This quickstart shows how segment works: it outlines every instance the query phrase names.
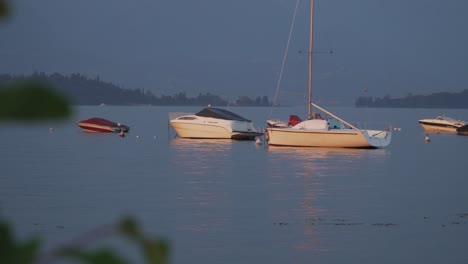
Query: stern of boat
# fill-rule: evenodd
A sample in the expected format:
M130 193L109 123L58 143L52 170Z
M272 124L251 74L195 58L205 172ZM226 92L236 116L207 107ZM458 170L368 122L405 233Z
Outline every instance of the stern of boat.
M379 148L387 147L390 143L391 142L392 134L390 130L364 130L362 131L368 142L372 147Z

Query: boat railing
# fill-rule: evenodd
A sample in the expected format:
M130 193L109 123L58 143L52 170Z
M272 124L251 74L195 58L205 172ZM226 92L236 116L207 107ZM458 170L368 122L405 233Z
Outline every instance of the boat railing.
M188 115L192 115L195 113L183 112L171 112L167 115L169 115L169 120L172 120L182 116Z

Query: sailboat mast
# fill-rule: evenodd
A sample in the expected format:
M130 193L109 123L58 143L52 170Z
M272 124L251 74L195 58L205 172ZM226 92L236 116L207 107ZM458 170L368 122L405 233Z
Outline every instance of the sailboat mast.
M309 57L309 62L308 83L308 119L312 119L312 67L312 58L313 38L313 25L314 5L314 0L310 0L310 20L309 41L309 53L308 51Z

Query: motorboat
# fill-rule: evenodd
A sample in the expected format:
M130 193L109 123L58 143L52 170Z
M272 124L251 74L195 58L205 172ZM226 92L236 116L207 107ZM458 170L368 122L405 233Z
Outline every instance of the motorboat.
M119 123L114 122L106 119L94 117L89 119L79 121L77 124L80 127L86 132L97 133L128 133L130 129L129 126Z
M423 119L419 120L419 124L427 131L457 132L457 128L463 127L463 126L467 124L465 121L457 120L453 118L446 116L439 116L434 119Z
M313 17L314 1L310 0L310 22L308 60L309 58L308 82L308 116L305 121L294 115L290 116L290 122L272 119L267 121L267 129L265 137L269 145L274 146L307 147L324 147L347 148L379 148L389 146L392 136L392 128L381 130L364 130L356 127L312 102L312 59L313 29L312 25ZM313 108L318 110L327 115L324 119L319 112L312 111ZM287 49L283 58L286 59ZM278 76L282 77L282 71ZM279 85L281 79L279 79L278 84Z
M213 107L207 107L196 113L169 113L170 119L169 123L177 133L179 137L186 138L224 139L249 140L254 140L255 138L263 135L263 133L255 130L252 121L247 119L227 110Z
M465 125L456 129L457 134L460 135L468 136L468 125Z

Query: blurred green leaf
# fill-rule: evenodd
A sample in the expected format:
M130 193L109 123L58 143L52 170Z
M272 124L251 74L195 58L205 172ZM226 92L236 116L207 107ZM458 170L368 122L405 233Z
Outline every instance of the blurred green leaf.
M82 261L83 259L86 263L93 264L126 264L127 262L110 250L103 249L93 252L88 252L84 254L83 253Z
M2 17L6 17L8 15L9 11L8 5L6 1L7 0L0 0L0 18Z
M142 233L138 224L132 217L125 217L118 223L118 230L125 236L129 239L135 242L139 245L140 249L146 258L148 264L162 264L168 262L169 252L169 247L167 241L147 239L143 233Z
M69 259L77 260L83 263L94 264L127 264L128 262L124 259L116 254L113 250L107 249L102 249L91 251L90 250L86 251L82 251L78 249L72 248L61 250L58 254L62 257L71 258Z
M133 217L123 217L119 222L117 227L120 232L128 238L132 240L136 240L138 241L142 239L143 239L139 226L135 219L131 218Z
M118 255L118 251L112 249L84 250L80 248L84 245L79 243L69 246L61 247L57 250L45 255L40 256L40 248L41 242L37 239L32 239L24 241L16 241L8 224L0 220L0 263L25 264L30 264L38 260L44 263L52 263L52 261L64 258L87 264L125 264L129 263L126 259ZM128 238L139 246L142 254L146 259L146 263L151 264L161 264L168 263L170 249L167 241L162 240L148 239L141 233L137 223L132 217L126 217L119 221L118 232ZM94 241L94 238L86 242L87 245ZM105 236L100 237L98 238L105 238Z
M3 261L1 261L1 260L12 251L15 245L12 236L9 226L4 221L0 222L0 263L7 263Z
M40 241L37 239L31 239L17 246L16 253L16 259L17 259L16 263L21 264L28 264L33 262L38 256L40 252L39 250L40 248Z
M169 252L169 247L167 242L165 241L157 240L159 241L153 240L148 240L143 243L144 252L145 257L146 255L147 263L150 264L161 264L166 263L168 262Z
M13 120L26 121L50 119L63 119L71 115L71 107L67 98L46 84L38 82L25 81L27 82L17 82L4 87L0 87L0 120Z
M0 263L28 264L33 262L37 258L39 253L40 241L36 239L32 239L24 242L15 241L13 237L9 226L4 222L0 222Z

